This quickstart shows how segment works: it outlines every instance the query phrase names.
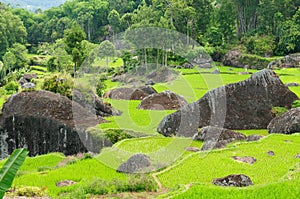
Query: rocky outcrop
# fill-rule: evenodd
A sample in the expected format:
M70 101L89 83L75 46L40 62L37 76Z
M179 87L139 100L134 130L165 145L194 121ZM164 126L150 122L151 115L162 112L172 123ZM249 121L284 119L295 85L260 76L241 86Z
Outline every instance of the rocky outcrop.
M294 54L288 55L283 58L281 58L270 63L269 63L268 67L269 69L284 68L293 68L300 67L300 53L298 53Z
M119 166L117 170L118 172L127 173L134 173L143 172L143 170L151 165L150 158L147 156L143 154L136 154L131 157L124 163Z
M237 140L245 140L246 136L240 133L231 130L210 126L208 126L203 128L197 133L193 136L193 140L203 141L204 142L203 146L200 150L208 150L215 149L224 148L227 144Z
M140 89L134 88L117 88L115 89L114 89L105 93L103 97L106 98L114 99L119 100L142 100L146 97L150 95L144 91Z
M285 86L274 72L270 70L262 70L255 74L245 81L228 85L214 89L205 94L201 99L184 107L178 111L165 117L158 126L158 132L166 136L170 136L175 135L179 136L192 137L197 131L197 129L206 126L214 126L223 127L229 129L265 129L275 116L272 112L272 107L276 106L287 107L291 107L292 103L299 98Z
M121 111L117 110L112 107L110 103L104 102L101 98L97 96L92 92L86 94L82 94L84 93L79 91L80 90L73 89L72 96L72 100L78 103L85 108L98 116L102 117L117 116L122 114Z
M242 55L242 52L238 50L231 50L233 51L229 51L223 58L222 62L224 66L230 66L240 68L244 68L244 66L241 62L240 64L240 59Z
M112 144L105 140L100 140L94 139L95 137L85 131L89 127L95 126L100 123L106 122L105 120L94 115L76 103L63 96L46 91L34 91L32 92L24 92L11 96L8 101L4 104L0 121L1 128L0 133L0 138L1 146L0 157L2 158L8 155L16 148L28 148L30 156L49 153L50 152L61 152L67 155L75 154L89 150L97 153L105 145L109 146Z
M138 107L139 109L150 110L177 110L181 108L186 105L187 105L187 101L182 97L171 91L163 91L165 92L153 94L143 99L143 100Z
M240 174L236 175L230 175L223 178L214 179L212 183L218 186L229 186L240 187L244 187L253 185L253 183L251 179L247 176L243 174Z
M280 115L272 120L268 126L268 132L271 133L287 134L300 133L300 108L294 108L296 109L292 109Z

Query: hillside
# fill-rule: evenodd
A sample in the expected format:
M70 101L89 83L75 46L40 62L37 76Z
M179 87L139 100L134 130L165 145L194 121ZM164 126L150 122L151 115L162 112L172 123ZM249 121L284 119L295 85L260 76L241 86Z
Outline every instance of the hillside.
M6 4L12 4L10 5L21 7L27 9L31 11L36 11L34 10L40 9L44 10L49 9L49 8L58 6L64 3L66 1L64 0L46 0L42 1L36 0L2 0L0 1Z

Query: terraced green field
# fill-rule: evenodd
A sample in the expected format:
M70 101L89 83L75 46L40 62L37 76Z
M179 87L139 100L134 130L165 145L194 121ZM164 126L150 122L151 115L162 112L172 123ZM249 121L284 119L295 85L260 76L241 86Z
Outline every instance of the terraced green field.
M97 128L101 129L118 128L133 130L147 135L147 137L120 141L110 148L103 149L101 153L92 158L70 158L56 153L27 159L15 179L13 186L17 187L24 186L34 186L45 190L48 195L55 198L66 192L72 192L96 178L100 178L106 181L115 179L126 180L128 176L116 172L116 168L134 154L143 153L149 156L151 160L160 170L147 174L165 189L160 198L170 197L181 198L290 198L299 198L300 192L299 188L300 178L300 161L294 157L300 153L300 134L290 135L268 135L267 129L238 131L247 135L257 134L267 136L260 141L248 143L244 142L230 144L226 149L194 153L185 151L186 146L192 146L201 148L203 143L184 138L166 138L156 132L157 126L163 117L174 111L149 111L136 109L140 101L107 100L117 109L123 112L121 116L105 118L111 123L100 124ZM172 82L154 85L157 91L171 90L184 96L190 103L202 97L209 90L225 84L232 83L247 79L251 75L238 75L245 70L226 67L218 67L222 75L214 75L210 73L216 69L179 69L182 75ZM212 179L222 177L231 174L239 174L242 173L250 176L255 185L247 188L223 188L212 185ZM300 69L283 69L276 71L284 83L296 82L300 83ZM254 156L258 161L252 165L235 162L231 156ZM56 187L56 183L63 180L72 180L78 183L69 187L60 188ZM107 81L108 90L119 85L118 83ZM290 87L296 94L300 97L300 87ZM267 151L275 151L275 156L268 156ZM0 161L0 168L4 162ZM253 73L257 71L248 70Z

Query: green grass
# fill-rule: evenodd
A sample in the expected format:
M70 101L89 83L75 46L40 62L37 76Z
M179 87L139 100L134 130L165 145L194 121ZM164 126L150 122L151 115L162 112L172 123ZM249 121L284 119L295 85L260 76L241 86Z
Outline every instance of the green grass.
M294 157L299 152L300 134L290 135L291 136L283 135L271 135L257 142L246 143L242 143L239 145L234 145L227 149L210 151L211 152L201 152L197 154L194 154L189 157L172 169L163 173L158 176L164 186L172 188L179 184L202 183L206 185L210 185L213 179L226 176L230 174L238 174L242 173L248 175L253 181L255 185L262 185L269 182L277 182L288 173L289 169L293 167L299 161ZM258 160L254 165L250 165L233 161L232 156L252 156ZM267 156L266 152L271 150L275 152L275 156Z
M110 57L109 62L108 64L110 68L115 68L120 67L124 65L123 62L124 61L120 58L115 58L111 59ZM91 65L94 66L100 66L104 68L106 65L106 59L98 59Z

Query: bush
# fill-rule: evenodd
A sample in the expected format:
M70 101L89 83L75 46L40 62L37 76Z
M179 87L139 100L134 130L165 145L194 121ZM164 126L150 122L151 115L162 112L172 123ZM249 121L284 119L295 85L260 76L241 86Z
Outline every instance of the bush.
M296 108L300 107L300 100L297 100L293 102L292 107L292 108Z
M100 97L102 97L106 88L106 86L103 79L101 79L97 82L96 89L96 94Z
M37 187L24 186L22 187L16 188L11 191L12 194L10 195L16 196L34 197L41 197L46 195L45 190L45 189ZM7 194L9 195L11 194Z
M284 107L273 107L272 109L272 113L276 115L276 117L288 111L288 109Z
M69 98L70 99L72 99L72 91L74 82L71 76L67 74L63 74L57 73L59 74L54 74L50 76L45 78L44 83L42 87L42 89L50 91L56 93L60 94Z
M7 92L7 94L12 94L18 92L19 88L19 84L17 82L13 81L9 82L9 83L4 86L6 87L4 87Z
M130 135L125 132L121 129L109 129L104 132L106 138L108 139L114 144L122 140L132 138L134 137Z
M243 42L245 45L247 49L248 54L249 53L268 57L273 55L273 51L275 48L275 40L274 38L270 36L260 35L254 35L256 36L247 37L247 36L243 38Z

